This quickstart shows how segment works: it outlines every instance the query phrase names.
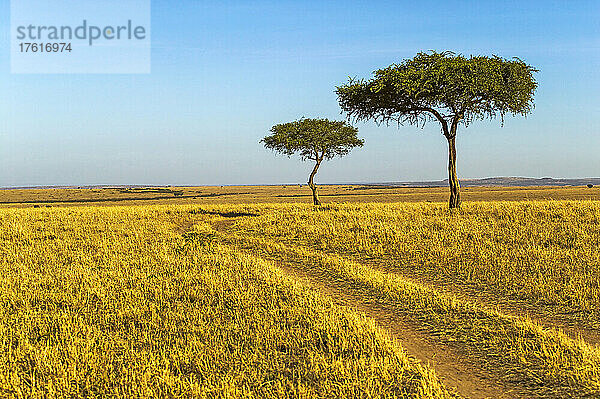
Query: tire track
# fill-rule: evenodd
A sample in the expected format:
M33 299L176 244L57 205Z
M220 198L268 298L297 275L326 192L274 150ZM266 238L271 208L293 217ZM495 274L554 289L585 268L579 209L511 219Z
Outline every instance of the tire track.
M427 333L423 326L403 316L391 305L363 297L339 280L327 278L317 272L303 268L301 264L289 258L279 259L258 255L249 249L245 249L222 239L223 244L234 246L238 250L274 263L287 274L303 282L327 295L337 304L351 308L371 318L392 337L399 341L409 356L432 367L446 387L465 398L481 399L488 398L536 398L536 394L502 380L470 358L467 353L457 346L447 344L433 335ZM217 220L211 222L214 230L224 235L235 222L231 220Z
M521 391L517 388L502 382L487 371L480 368L457 349L440 342L427 335L411 321L401 317L391 306L373 301L366 301L362 298L332 281L325 281L318 276L300 269L289 263L277 261L276 265L289 275L301 280L305 283L330 297L336 304L349 307L371 318L394 339L398 340L409 356L433 368L440 379L448 389L455 392L462 397L475 399L496 398L502 399L515 398L531 398L533 394Z

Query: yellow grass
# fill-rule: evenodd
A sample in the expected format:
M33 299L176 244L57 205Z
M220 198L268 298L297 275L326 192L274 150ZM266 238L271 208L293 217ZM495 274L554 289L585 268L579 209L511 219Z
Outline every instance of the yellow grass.
M407 359L399 344L391 340L369 320L334 304L327 298L291 281L272 264L216 243L208 244L184 238L170 220L188 212L175 206L14 210L0 211L0 392L7 397L258 397L382 397L443 398L449 396L432 371Z
M467 202L459 212L449 212L443 203L330 204L319 208L304 204L214 204L8 209L0 210L0 343L0 391L11 397L73 396L128 396L315 397L446 397L450 395L431 368L407 358L401 343L389 337L385 327L351 309L334 304L327 293L297 279L290 269L315 277L323 287L330 286L373 304L383 304L433 339L457 349L503 382L521 388L533 397L600 397L600 349L586 337L600 336L600 270L600 204L592 201Z
M352 255L361 260L376 259L380 265L441 281L454 281L462 284L470 283L480 289L492 290L499 296L524 300L535 306L548 308L548 310L567 314L596 328L600 326L600 202L553 201L529 202L502 202L465 204L460 212L450 213L443 204L395 204L331 205L316 211L309 207L288 207L279 211L263 212L260 218L247 218L238 222L238 226L253 233L291 243L300 243L315 250Z

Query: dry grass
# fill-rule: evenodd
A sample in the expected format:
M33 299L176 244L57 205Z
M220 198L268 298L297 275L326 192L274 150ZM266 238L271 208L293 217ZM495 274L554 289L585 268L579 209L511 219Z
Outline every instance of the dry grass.
M577 328L599 331L600 285L600 203L592 201L467 202L459 212L449 212L443 203L403 203L331 204L318 208L305 204L207 204L9 209L0 210L0 343L0 388L5 396L24 397L93 396L300 397L446 397L450 395L431 369L407 358L402 346L370 319L333 303L327 294L299 282L286 272L290 267L316 276L328 285L372 304L383 304L424 333L463 354L508 385L522 389L526 397L600 397L600 353L598 347L581 338L569 336L547 316L559 315ZM496 300L515 307L510 313L489 305ZM540 320L532 321L520 308L539 310ZM487 303L479 301L478 292L486 292Z
M257 235L330 253L345 254L361 260L375 260L389 269L442 282L450 281L494 292L498 298L507 297L525 301L533 306L564 314L591 327L600 329L600 253L597 249L600 236L600 202L587 202L559 201L531 202L505 202L465 204L460 212L449 212L443 204L393 204L331 205L316 211L308 207L289 206L278 211L263 212L261 218L247 218L237 224L239 228Z
M234 234L220 234L224 240L240 250L259 254L266 258L288 262L321 276L324 280L341 287L370 303L381 303L392 306L395 312L405 315L429 334L446 343L458 346L506 383L519 386L532 395L542 397L595 397L600 394L600 352L594 347L579 339L572 339L557 329L547 329L525 317L509 316L495 310L469 302L465 302L452 295L445 295L434 288L421 285L394 274L376 270L363 264L350 261L341 256L323 254L306 247L283 244L265 237L251 237L242 230Z
M391 305L433 335L454 343L493 369L506 382L515 383L543 397L595 397L600 395L600 353L596 347L583 340L567 336L552 324L535 323L517 309L508 314L460 296L446 293L434 284L429 286L416 283L423 276L434 282L453 281L458 288L479 289L498 301L513 297L544 315L559 313L573 325L594 331L600 330L598 323L600 299L600 255L596 252L600 233L600 203L588 201L468 203L460 212L450 212L441 204L333 204L317 208L305 205L225 206L211 208L212 222L198 223L195 229L208 229L211 223L219 227L219 212L254 214L259 216L240 218L217 234L219 239L237 248L273 260L287 262L321 276L326 280L360 296Z
M50 397L287 397L310 398L320 396L343 397L379 397L444 398L449 396L432 371L409 360L399 344L386 337L372 322L289 279L271 263L212 242L177 233L172 221L189 214L185 208L159 207L90 208L5 210L0 213L0 391L3 397L37 398Z

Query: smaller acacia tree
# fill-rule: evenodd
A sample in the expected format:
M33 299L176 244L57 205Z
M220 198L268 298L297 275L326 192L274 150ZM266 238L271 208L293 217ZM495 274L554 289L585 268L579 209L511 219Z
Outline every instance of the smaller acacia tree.
M358 129L343 121L330 121L326 119L313 119L303 118L297 121L274 125L270 130L272 134L265 137L261 140L265 147L288 156L298 153L302 160L313 160L315 164L309 177L308 184L312 191L314 205L321 205L314 178L323 160L348 154L353 147L363 147L364 140L357 138Z

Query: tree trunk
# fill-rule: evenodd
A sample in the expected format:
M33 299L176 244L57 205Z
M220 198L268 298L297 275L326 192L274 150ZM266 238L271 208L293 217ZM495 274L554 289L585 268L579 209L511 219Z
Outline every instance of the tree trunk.
M455 142L455 136L448 137L449 151L449 161L448 165L449 181L450 193L449 208L451 209L460 208L460 187L459 182L456 171L456 158L457 158Z
M316 184L314 182L314 177L316 174L321 162L322 161L318 160L317 161L309 177L308 184L312 191L313 197L313 201L314 205L321 205L320 199L319 198Z

